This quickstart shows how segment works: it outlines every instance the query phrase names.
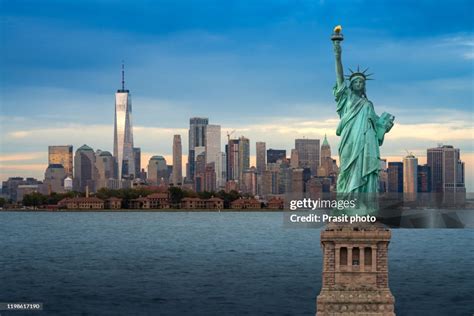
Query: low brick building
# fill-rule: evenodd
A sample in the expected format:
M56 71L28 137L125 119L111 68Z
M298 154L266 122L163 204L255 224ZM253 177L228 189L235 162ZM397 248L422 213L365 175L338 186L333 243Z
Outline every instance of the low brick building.
M138 197L140 198L130 200L128 208L131 209L150 209L150 206L149 199L145 197Z
M270 209L283 209L284 207L284 200L280 198L276 197L272 197L267 203L267 208Z
M111 197L105 201L105 208L110 209L118 209L122 208L122 199L114 197Z
M188 198L183 198L181 202L181 208L186 209L223 209L224 205L224 201L222 199L215 197L208 199L193 198L187 197Z
M58 207L60 208L64 208L74 210L74 209L78 210L91 209L104 209L104 205L105 205L104 201L96 197L76 197L74 198L66 198L58 202Z
M149 203L149 208L154 209L166 209L170 207L169 200L169 194L166 190L166 192L160 192L151 194L146 197L148 199Z
M231 206L230 204L231 209L261 209L261 202L257 200L254 198L247 198L249 199L244 198L240 198L231 202Z

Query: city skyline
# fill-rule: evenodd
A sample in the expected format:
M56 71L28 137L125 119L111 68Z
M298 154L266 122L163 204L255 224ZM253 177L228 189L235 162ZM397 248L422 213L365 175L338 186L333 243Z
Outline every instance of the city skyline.
M226 132L234 130L237 137L244 136L250 139L251 165L255 165L255 141L265 141L267 148L292 149L294 140L299 138L322 139L326 133L336 159L338 140L334 133L338 120L331 91L335 80L329 36L334 25L343 24L348 54L347 65L351 67L359 63L375 72L375 80L368 83L368 95L379 114L386 110L397 116L396 124L382 147L381 156L389 161L402 161L407 149L419 158L419 164L426 163L426 149L439 143L448 144L461 149L462 160L466 162L466 184L469 191L474 187L472 166L474 161L472 114L473 110L473 32L468 13L474 4L462 1L438 5L420 4L420 10L412 11L404 4L391 4L392 9L408 12L403 16L392 17L376 3L342 3L350 14L334 13L333 6L323 1L312 5L284 3L239 4L230 16L226 7L198 11L209 19L209 25L202 24L188 12L174 22L150 24L153 19L138 5L127 4L133 16L144 14L143 25L132 19L119 26L114 23L124 3L112 8L94 1L90 9L107 18L101 22L83 13L73 13L69 4L56 5L46 1L40 10L33 11L14 3L5 4L2 16L5 20L5 49L1 56L2 75L1 146L0 157L1 181L16 175L42 177L47 166L47 145L73 144L75 150L84 144L112 152L113 118L113 92L120 82L120 64L123 58L127 65L129 87L134 93L134 144L142 149L142 167L152 155L162 155L171 162L173 134L181 134L184 153L187 148L187 118L205 116L214 124L221 124L221 139L225 140ZM448 13L460 7L466 8L442 23L432 23L441 12ZM373 18L363 22L349 17L369 9ZM177 12L178 8L164 5L164 12ZM152 14L157 12L155 5L143 6ZM270 17L264 14L267 9L279 12ZM28 36L32 28L38 31L35 39ZM363 51L363 45L371 46L371 51ZM232 17L224 22L219 16ZM124 48L118 55L117 44ZM74 42L67 40L73 34Z

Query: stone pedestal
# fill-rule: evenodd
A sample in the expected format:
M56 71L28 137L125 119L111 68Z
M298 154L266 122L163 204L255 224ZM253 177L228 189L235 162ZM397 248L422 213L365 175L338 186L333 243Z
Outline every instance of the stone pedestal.
M388 244L391 237L391 231L378 224L329 224L321 233L321 243L323 250L322 290L317 298L317 316L336 315L343 316L347 315L394 316L394 298L390 291L388 284Z

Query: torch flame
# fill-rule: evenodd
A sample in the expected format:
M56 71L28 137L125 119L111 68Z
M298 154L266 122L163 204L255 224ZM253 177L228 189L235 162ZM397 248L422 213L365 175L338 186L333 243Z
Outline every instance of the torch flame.
M342 27L341 25L337 25L334 29L334 33L338 34L342 31Z

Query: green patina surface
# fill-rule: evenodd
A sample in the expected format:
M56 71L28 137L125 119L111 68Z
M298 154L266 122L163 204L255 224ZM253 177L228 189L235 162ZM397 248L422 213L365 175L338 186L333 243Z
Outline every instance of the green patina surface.
M339 146L340 168L337 184L338 195L345 196L356 196L363 200L359 207L369 213L376 209L376 192L378 192L378 177L380 165L380 152L379 148L383 143L384 135L389 132L393 124L394 117L386 112L379 116L375 113L373 104L366 96L366 82L369 76L365 71L352 71L347 80L344 79L342 60L341 39L333 39L333 43L336 62L336 75L337 81L333 91L337 105L336 110L340 118L336 133L341 138Z

